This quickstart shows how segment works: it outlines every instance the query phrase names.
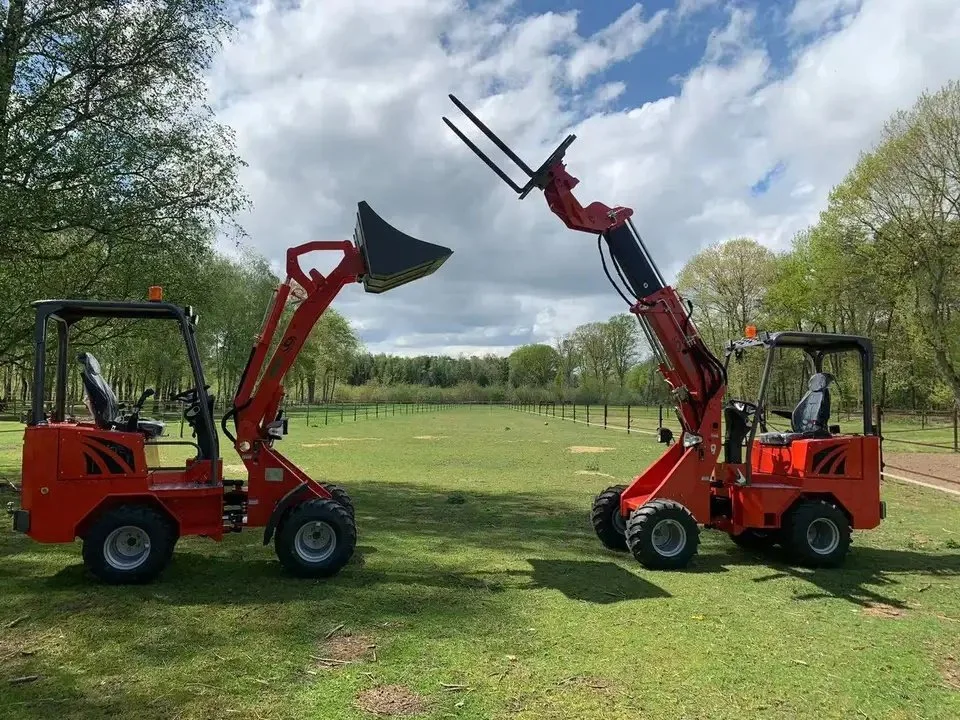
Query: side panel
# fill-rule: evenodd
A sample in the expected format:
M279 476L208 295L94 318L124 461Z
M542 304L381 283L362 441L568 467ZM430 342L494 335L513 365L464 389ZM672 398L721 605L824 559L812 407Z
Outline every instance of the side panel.
M780 526L780 515L801 495L832 496L850 515L854 529L872 529L880 524L879 439L873 436L840 436L826 439L796 440L786 447L762 446L756 441L752 449L754 473L749 487L730 486L730 495L734 502L734 522L739 525L759 528ZM771 525L771 514L776 516L776 525Z
M63 424L28 428L25 433L21 506L30 513L29 537L40 542L72 542L100 509L139 498L166 508L176 521L181 535L202 534L219 539L223 531L222 508L223 487L218 483L196 483L183 471L147 472L142 436L136 433L111 432L81 425Z

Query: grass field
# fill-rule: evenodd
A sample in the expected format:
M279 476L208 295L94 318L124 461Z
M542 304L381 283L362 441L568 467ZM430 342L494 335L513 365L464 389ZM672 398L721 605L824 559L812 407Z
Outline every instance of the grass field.
M282 449L315 476L346 484L356 501L360 546L356 560L332 581L316 582L287 579L257 530L229 537L222 543L184 539L165 577L150 587L106 588L89 581L79 563L79 546L41 546L11 532L5 521L0 539L0 718L373 718L357 706L376 687L383 698L408 689L407 706L422 703L422 718L925 718L960 718L960 499L911 485L885 484L889 517L877 531L855 535L854 550L843 570L814 572L792 568L773 556L750 555L718 534L705 534L701 553L687 572L646 572L629 557L602 550L587 519L592 496L616 479L626 480L654 458L660 449L647 434L634 435L495 408L472 408L308 428L298 420ZM0 432L0 474L18 472L20 434ZM319 660L352 650L360 657L350 665Z

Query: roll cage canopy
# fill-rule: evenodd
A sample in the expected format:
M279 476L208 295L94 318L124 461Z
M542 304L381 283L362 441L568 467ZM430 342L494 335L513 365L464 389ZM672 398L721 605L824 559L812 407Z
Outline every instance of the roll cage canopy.
M740 359L745 351L753 348L762 347L767 349L767 356L760 387L758 407L763 405L774 356L773 350L779 348L802 350L812 362L815 372L823 372L823 360L825 356L836 353L849 352L857 352L861 359L861 376L863 404L863 434L874 434L872 410L872 374L874 362L872 340L861 336L793 331L780 332L760 332L755 337L730 341L725 350L725 367L732 356Z

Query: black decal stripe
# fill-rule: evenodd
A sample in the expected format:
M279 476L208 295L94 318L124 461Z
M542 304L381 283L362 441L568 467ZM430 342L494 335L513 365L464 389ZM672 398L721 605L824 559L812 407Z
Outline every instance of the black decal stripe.
M846 454L841 460L836 469L836 475L845 475L845 470Z
M840 447L835 452L831 453L825 461L819 468L819 472L822 474L831 474L834 464L839 460L845 457L846 453L846 448Z
M108 453L98 448L87 445L87 447L100 458L106 467L108 472L114 474L125 474L125 471L120 462Z
M133 472L134 462L133 452L131 448L125 445L97 436L91 436L88 439L96 442L111 451L119 462L127 464L126 472Z
M87 451L82 451L86 461L86 473L89 475L95 475L102 474L103 470L94 458Z
M843 447L842 445L834 444L820 450L814 454L812 466L815 473L820 473L820 467L831 453Z

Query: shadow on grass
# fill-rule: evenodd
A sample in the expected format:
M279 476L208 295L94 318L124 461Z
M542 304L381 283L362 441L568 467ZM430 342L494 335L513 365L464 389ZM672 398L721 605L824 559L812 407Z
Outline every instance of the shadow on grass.
M853 547L842 568L816 569L800 567L792 564L784 551L778 547L763 551L745 551L731 545L729 552L704 554L696 558L687 572L702 573L726 572L730 567L747 565L768 568L774 572L754 579L755 583L768 583L787 578L802 580L811 584L817 590L793 596L795 600L804 601L828 598L841 599L860 606L882 603L902 609L907 607L905 603L884 593L880 588L893 588L902 584L896 576L907 575L950 578L960 576L960 553L936 554L902 550L867 547Z

